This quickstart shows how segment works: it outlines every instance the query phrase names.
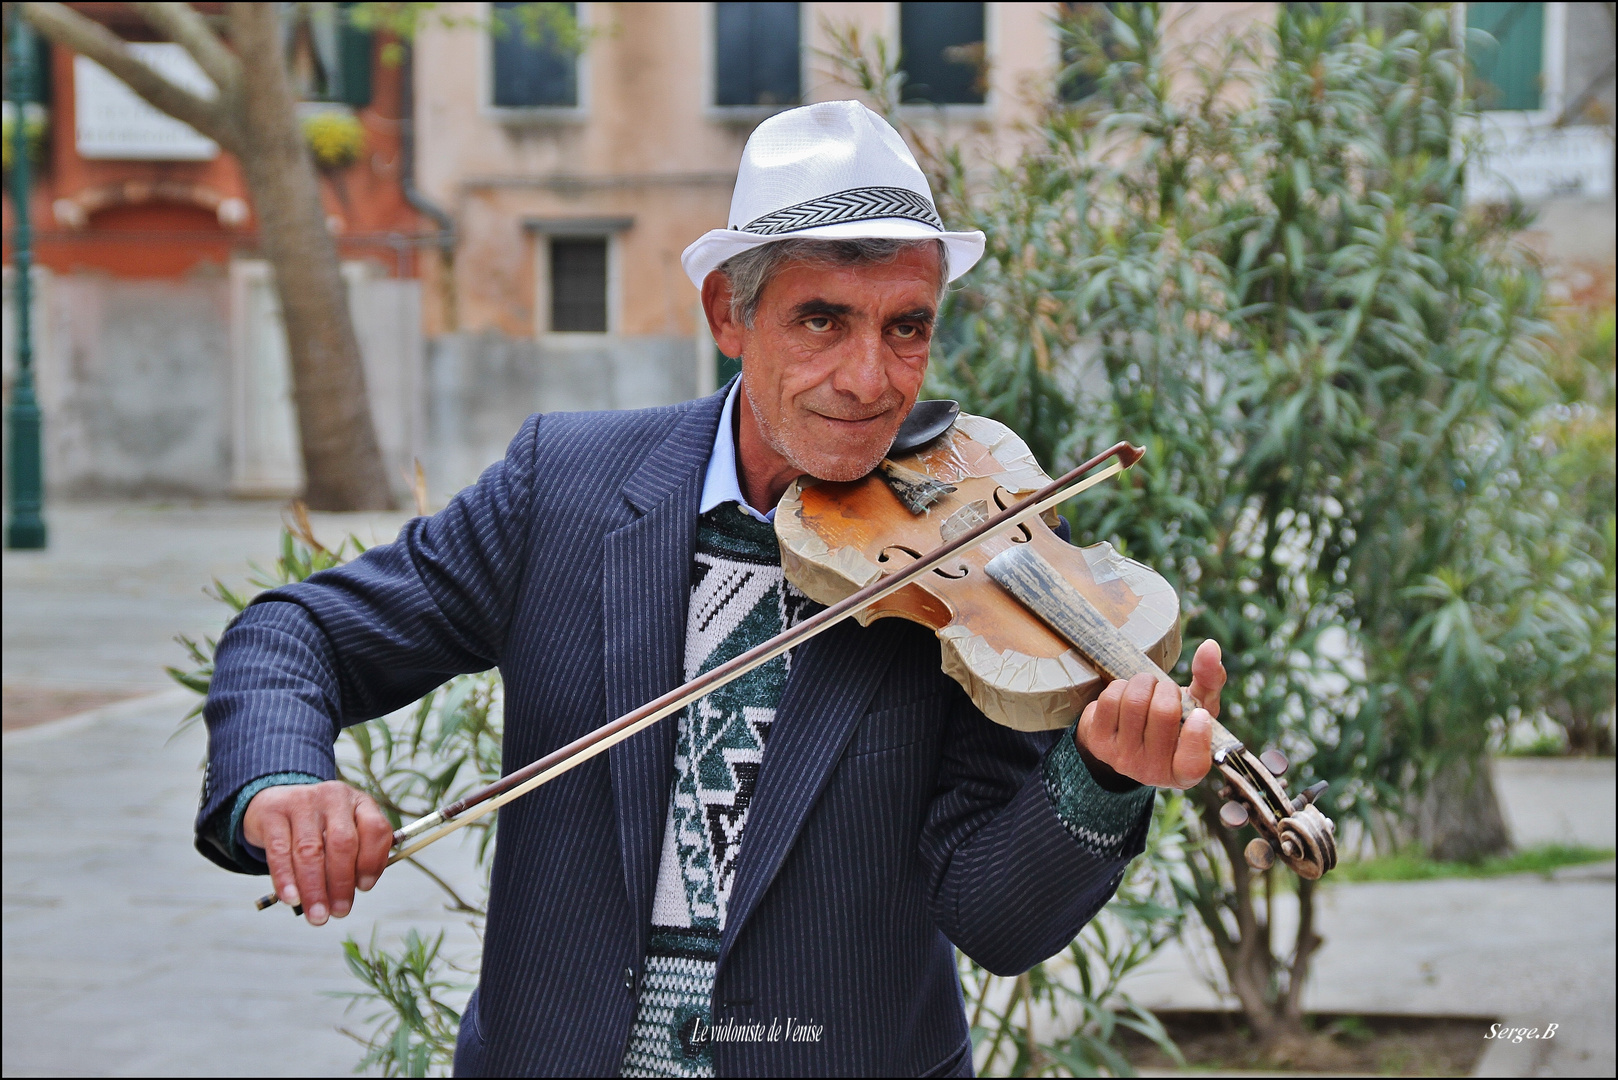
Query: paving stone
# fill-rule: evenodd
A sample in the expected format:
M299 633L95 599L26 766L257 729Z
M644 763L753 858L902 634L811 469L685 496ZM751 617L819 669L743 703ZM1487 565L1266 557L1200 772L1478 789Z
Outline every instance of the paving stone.
M279 907L260 913L251 906L268 880L224 873L193 851L190 838L204 744L200 729L170 741L177 720L195 699L181 691L171 691L74 719L4 736L3 1072L7 1075L343 1075L352 1071L361 1049L336 1029L364 1017L344 1014L344 1002L328 995L357 988L341 956L340 942L346 934L366 943L374 930L388 940L415 926L432 933L446 928L452 954L475 955L475 940L457 915L447 914L438 889L409 867L393 868L348 918L314 929ZM463 887L476 885L469 854L452 838L424 856L436 871Z

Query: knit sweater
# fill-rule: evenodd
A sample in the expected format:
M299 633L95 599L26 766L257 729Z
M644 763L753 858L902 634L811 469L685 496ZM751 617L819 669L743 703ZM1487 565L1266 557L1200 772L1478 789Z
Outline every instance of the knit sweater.
M626 1077L714 1076L712 1045L706 1038L720 942L738 855L771 724L791 670L790 652L690 705L679 718L672 785L641 994L621 1072ZM774 530L728 502L701 517L689 605L684 676L689 680L769 639L820 608L784 579ZM1117 857L1150 809L1154 789L1144 786L1120 795L1103 789L1090 777L1069 731L1045 757L1043 780L1054 809L1076 841L1106 856Z
M675 755L675 777L670 796L642 991L622 1070L624 1076L713 1076L712 1050L703 1033L709 1021L717 957L740 847L771 724L790 672L790 651L693 703L679 716ZM729 660L816 612L820 607L785 581L772 525L748 517L735 503L725 503L700 518L688 612L684 676L689 680Z

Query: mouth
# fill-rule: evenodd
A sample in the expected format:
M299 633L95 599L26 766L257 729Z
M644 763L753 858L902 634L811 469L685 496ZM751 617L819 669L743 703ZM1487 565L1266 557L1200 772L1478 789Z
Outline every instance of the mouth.
M893 410L884 411L865 418L844 418L818 413L813 414L837 431L853 434L868 432L880 428Z

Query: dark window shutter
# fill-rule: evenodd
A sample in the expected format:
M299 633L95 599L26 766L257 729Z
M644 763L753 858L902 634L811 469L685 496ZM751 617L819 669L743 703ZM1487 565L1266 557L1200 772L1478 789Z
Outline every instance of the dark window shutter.
M493 104L498 107L575 107L577 103L577 57L550 40L534 41L526 30L520 10L524 4L513 2L496 2L493 7L498 26L491 28L493 60ZM569 13L576 15L576 4L566 4Z
M339 56L340 88L339 100L355 108L362 108L369 105L372 99L372 81L373 33L353 26L349 17L349 9L355 7L353 3L339 4L342 14L339 25Z
M901 67L906 76L902 100L938 104L980 104L984 103L985 40L984 3L949 2L900 3Z
M607 238L571 238L553 237L550 242L551 330L555 332L603 332L607 331Z
M715 4L716 49L715 105L724 106L788 105L797 103L801 97L800 60L800 19L798 3L739 3L723 2Z
M1489 34L1489 40L1468 34L1467 51L1473 74L1474 92L1480 107L1487 110L1518 111L1538 110L1541 106L1544 29L1544 3L1469 3L1466 7L1467 28Z

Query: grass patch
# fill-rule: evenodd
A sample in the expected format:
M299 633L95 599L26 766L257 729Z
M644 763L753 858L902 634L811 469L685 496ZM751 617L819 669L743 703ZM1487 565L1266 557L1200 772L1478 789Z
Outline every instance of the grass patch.
M1484 878L1537 872L1548 877L1552 871L1564 867L1614 859L1614 850L1555 844L1547 844L1528 848L1503 856L1489 858L1477 863L1437 861L1414 851L1340 864L1330 875L1331 880L1363 882L1429 880L1447 878Z

